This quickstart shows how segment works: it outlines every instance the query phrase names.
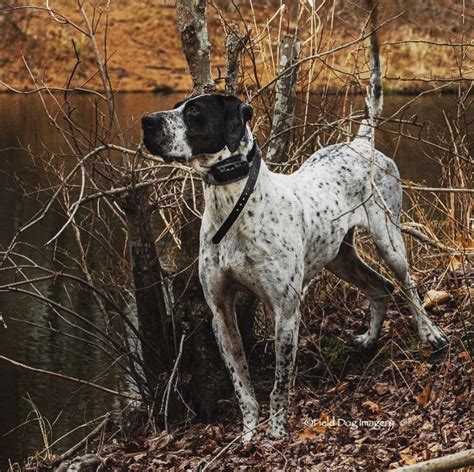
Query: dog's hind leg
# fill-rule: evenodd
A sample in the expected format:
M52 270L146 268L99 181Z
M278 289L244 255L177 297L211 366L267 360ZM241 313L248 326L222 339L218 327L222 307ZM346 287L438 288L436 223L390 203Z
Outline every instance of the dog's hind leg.
M337 256L325 267L330 271L342 279L357 287L369 297L371 303L370 308L371 317L368 330L364 334L357 336L353 339L354 343L366 349L372 348L376 344L381 330L382 324L387 308L389 297L393 290L393 285L386 279L367 265L358 255L354 246L354 227L346 235L342 243Z
M212 297L209 293L207 299L213 313L212 325L222 357L231 376L235 391L243 416L243 440L246 441L250 440L254 433L258 422L258 405L251 382L248 366L236 320L235 309L235 291L231 289L224 292L223 290L219 297Z
M374 240L381 256L388 266L395 274L398 279L401 283L404 294L408 301L409 310L415 318L418 328L419 334L422 340L431 344L434 348L438 349L446 345L448 341L444 333L429 319L418 294L414 283L410 276L405 247L401 232L399 228L395 223L391 221L390 215L383 214L377 220L378 223L369 228L374 236Z

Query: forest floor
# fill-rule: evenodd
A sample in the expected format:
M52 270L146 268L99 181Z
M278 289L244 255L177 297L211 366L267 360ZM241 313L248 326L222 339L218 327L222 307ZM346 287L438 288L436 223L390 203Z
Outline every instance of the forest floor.
M117 1L110 2L90 2L96 6L96 11L86 5L86 10L97 30L97 41L101 55L107 54L107 68L114 91L154 91L162 93L191 90L192 86L176 25L174 2L149 0ZM384 67L384 87L387 92L413 92L448 85L449 79L463 75L466 80L474 78L473 72L459 44L472 42L472 31L467 26L474 16L474 9L466 5L463 18L456 3L436 0L427 9L424 1L416 0L406 10L397 0L386 0L383 5L380 21L391 20L379 30ZM62 24L44 10L44 0L18 1L17 5L34 5L40 8L8 11L8 3L0 1L0 67L1 91L8 91L8 86L22 90L33 90L35 85L44 84L50 87L64 87L70 78L69 86L100 90L102 86L96 68L91 42L74 27ZM252 51L248 50L243 59L243 83L251 91L273 78L278 68L278 46L281 36L294 30L295 24L292 5L279 14L280 1L267 0L261 2L237 1L238 9L225 0L215 0L208 10L208 24L212 53L213 76L221 88L224 84L226 21L237 23L242 31L252 29ZM335 9L333 2L323 3L315 18L317 31L311 40L311 27L307 20L309 9L302 18L299 33L305 43L302 55L325 51L358 38L366 19L366 11L350 2L340 2ZM301 66L301 77L310 81L312 91L337 90L349 84L361 88L354 79L360 75L366 78L368 69L365 52L359 43L310 65ZM75 0L65 0L52 5L56 10L82 28L86 27Z
M262 424L253 440L247 444L240 442L241 416L234 396L222 402L221 414L213 424L192 423L159 432L145 431L136 412L110 425L99 443L92 443L85 452L97 454L104 462L106 470L122 471L163 470L242 470L262 471L285 470L342 471L379 471L438 457L470 448L473 440L471 408L473 368L472 357L472 321L473 269L463 265L446 277L446 271L435 271L429 274L414 274L424 286L437 285L442 278L444 286L436 288L442 304L429 309L430 317L449 335L450 343L446 349L435 352L428 346L420 343L413 322L407 314L407 306L399 295L395 295L389 309L378 348L371 352L363 352L350 346L349 337L364 331L369 306L354 289L342 286L330 276L326 276L313 287L309 299L318 294L319 304L305 303L294 386L291 394L289 428L289 439L275 441L265 438L265 420L268 416L268 399L272 386L274 365L271 339L259 342L250 355L250 367L261 409ZM50 470L47 462L30 460L29 470Z

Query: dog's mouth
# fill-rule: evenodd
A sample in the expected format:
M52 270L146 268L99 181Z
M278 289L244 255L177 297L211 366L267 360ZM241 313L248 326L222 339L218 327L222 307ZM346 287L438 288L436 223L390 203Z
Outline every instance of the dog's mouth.
M169 164L173 162L177 162L182 164L186 163L187 159L183 156L179 156L171 155L168 150L167 146L162 143L157 144L153 138L145 134L143 138L143 143L146 149L154 156L161 157L166 164Z

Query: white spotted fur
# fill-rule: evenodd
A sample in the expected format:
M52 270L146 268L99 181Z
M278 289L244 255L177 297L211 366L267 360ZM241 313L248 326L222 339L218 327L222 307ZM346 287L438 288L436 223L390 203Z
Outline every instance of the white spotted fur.
M201 227L199 269L205 296L214 315L214 327L219 346L232 378L243 414L245 439L249 439L258 421L258 406L250 380L248 368L235 318L234 304L237 290L244 287L258 295L275 317L276 380L271 396L271 416L269 434L278 438L286 435L289 377L293 367L296 352L301 301L304 289L319 272L324 267L357 286L371 298L371 319L368 331L354 340L363 347L372 347L378 337L392 287L390 283L366 266L358 257L352 245L352 231L355 226L363 227L371 232L383 258L402 283L410 302L410 310L416 319L421 338L438 347L446 342L443 333L428 319L409 275L404 244L400 233L399 220L402 193L397 169L392 160L377 151L375 180L385 203L372 191L370 176L370 140L357 138L352 142L330 146L315 152L295 174L284 175L271 172L263 161L255 190L244 211L219 245L214 245L210 240L232 209L245 184L245 180L219 187L204 185L205 209ZM248 129L245 150L252 147L252 136ZM384 207L386 202L393 217L389 217Z
M329 146L314 153L296 173L285 175L271 172L263 161L254 191L243 212L218 246L212 243L212 237L232 210L246 183L246 179L223 186L204 185L205 208L200 235L199 273L206 299L213 313L213 327L220 350L231 376L243 415L244 440L251 439L259 420L257 401L251 382L234 309L237 290L244 288L256 294L275 316L275 348L276 358L275 383L271 395L269 436L279 438L286 435L289 379L293 368L297 348L300 307L305 288L323 267L361 289L371 300L371 316L367 332L353 339L357 345L368 349L376 343L393 286L390 282L366 265L358 256L353 246L354 227L363 227L371 233L381 256L400 282L409 302L409 309L416 321L421 339L441 348L446 342L446 337L428 318L409 274L405 248L400 230L402 191L398 171L393 161L379 152L375 152L375 173L370 159L373 117L363 122L353 142ZM184 105L162 114L171 148L170 157L183 157L204 177L213 163L231 156L227 147L213 155L194 156L186 137L186 129L183 117ZM252 134L248 126L237 153L247 154L254 144ZM369 112L379 115L383 99L371 96L368 101ZM371 73L372 85L380 78L380 71Z

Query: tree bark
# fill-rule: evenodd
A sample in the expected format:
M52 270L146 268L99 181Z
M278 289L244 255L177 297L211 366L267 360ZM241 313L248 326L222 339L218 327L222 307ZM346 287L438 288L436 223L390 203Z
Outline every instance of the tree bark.
M249 34L242 35L237 24L230 23L228 26L228 31L226 39L227 65L227 69L225 81L225 86L226 94L235 94L236 92L238 72L239 72L240 58L241 53L249 39Z
M271 134L266 156L267 160L275 162L281 162L287 159L287 154L290 130L293 124L296 91L297 71L296 67L289 72L281 77L277 82L275 101ZM279 74L283 73L287 68L292 66L297 60L299 55L301 44L300 40L294 36L285 36L282 40L280 48L280 61Z
M142 353L149 390L153 397L157 386L158 379L163 372L168 372L172 366L173 353L170 341L170 307L168 302L169 298L165 292L167 286L162 283L163 273L156 249L152 226L152 211L148 198L148 189L143 188L130 190L121 200L121 206L126 215L133 274L139 331L142 339Z
M193 82L193 95L215 92L216 87L211 75L210 56L211 49L208 37L206 18L207 0L176 0L177 18L177 23L182 42L182 46L189 66Z

